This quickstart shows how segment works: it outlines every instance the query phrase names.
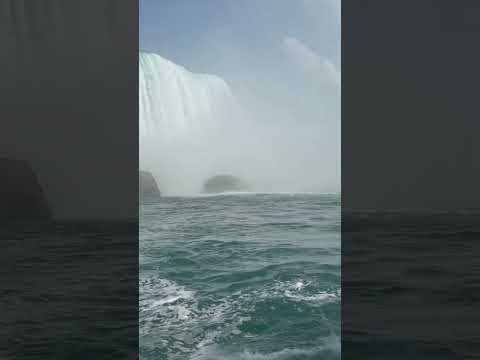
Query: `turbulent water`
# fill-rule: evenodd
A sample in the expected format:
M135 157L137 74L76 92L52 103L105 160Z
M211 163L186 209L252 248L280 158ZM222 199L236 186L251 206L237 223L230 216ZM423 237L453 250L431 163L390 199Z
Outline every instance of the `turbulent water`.
M286 194L224 194L224 195L164 198L160 201L142 203L140 209L140 353L142 359L340 359L340 199L338 195Z

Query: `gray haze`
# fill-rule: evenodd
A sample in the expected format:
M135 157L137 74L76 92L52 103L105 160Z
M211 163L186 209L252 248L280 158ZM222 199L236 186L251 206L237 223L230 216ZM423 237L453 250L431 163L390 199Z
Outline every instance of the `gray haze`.
M18 0L0 1L0 41L2 49L0 64L2 69L0 119L0 157L27 161L38 176L56 218L88 218L135 219L138 213L137 188L138 181L137 88L137 52L138 42L137 23L130 18L136 11L136 4L130 1L92 0L72 3L67 6L63 0L34 1Z

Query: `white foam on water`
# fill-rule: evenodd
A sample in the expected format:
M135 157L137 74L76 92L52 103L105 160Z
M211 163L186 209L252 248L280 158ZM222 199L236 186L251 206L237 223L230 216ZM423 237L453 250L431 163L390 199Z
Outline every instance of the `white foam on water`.
M215 301L209 305L200 307L196 296L196 292L167 279L158 279L145 281L141 286L140 318L143 323L141 327L141 336L150 336L154 341L150 346L144 342L142 346L158 348L160 337L166 337L178 340L175 342L169 341L161 346L171 355L185 351L195 351L192 359L212 359L252 360L287 359L297 356L308 359L324 353L334 353L332 344L325 344L320 347L312 349L287 349L270 354L260 354L246 351L238 354L226 354L219 350L218 346L219 340L227 336L237 336L248 337L252 335L241 331L241 324L252 320L250 315L256 313L256 307L259 303L276 299L283 299L306 304L310 306L319 306L340 300L340 290L318 291L318 284L299 278L291 281L276 281L271 284L260 289L245 288L236 292L220 301ZM187 341L190 345L190 350L184 348ZM326 340L322 338L319 343Z
M311 303L319 304L323 304L329 302L336 302L338 299L338 295L335 293L331 293L323 291L313 295L303 295L299 294L286 290L284 294L286 297L295 301Z
M197 305L197 301L195 297L195 292L177 284L173 281L166 279L158 279L152 278L145 281L141 281L140 288L140 318L143 322L140 330L142 336L156 331L160 328L169 329L178 327L178 323L187 320L192 317Z
M145 310L152 310L161 306L170 305L174 304L180 300L190 300L194 299L194 291L187 290L182 286L177 285L175 282L165 279L158 279L153 286L155 289L156 299L150 299L143 303ZM154 289L150 289L148 291L150 292ZM145 291L145 287L141 290Z
M299 280L285 282L277 281L273 283L271 287L267 287L256 295L260 298L270 298L274 297L281 298L286 298L293 301L307 303L311 305L321 305L333 302L338 302L341 298L341 293L340 289L334 290L334 289L327 291L328 290L317 291L310 289L311 285L315 285L311 281L307 282L302 279L297 279Z
M150 279L141 283L140 319L142 323L140 331L141 338L148 336L154 339L153 342L142 341L142 346L156 348L163 346L168 353L172 355L185 350L184 342L189 342L195 349L199 350L215 344L219 338L227 333L239 333L238 326L249 318L238 316L239 309L245 310L243 301L229 297L200 309L195 291L189 290L173 281L165 279ZM172 342L167 341L160 344L160 337L174 338L180 341ZM209 330L205 330L208 326Z

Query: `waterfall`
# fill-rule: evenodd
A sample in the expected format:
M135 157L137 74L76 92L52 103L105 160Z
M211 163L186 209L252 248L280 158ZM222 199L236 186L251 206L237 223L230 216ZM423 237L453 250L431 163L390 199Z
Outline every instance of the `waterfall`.
M213 152L212 142L221 138L223 132L233 128L226 123L232 123L232 113L236 105L231 89L223 79L214 75L194 73L156 54L141 52L139 56L139 124L140 166L143 170L151 171L159 183L162 192L197 192L201 183L211 170L219 156Z
M163 142L174 141L176 137L197 132L207 131L219 125L230 107L234 102L231 90L224 80L217 76L205 74L199 74L193 73L178 65L158 55L149 53L140 53L139 65L139 127L140 139L153 138Z

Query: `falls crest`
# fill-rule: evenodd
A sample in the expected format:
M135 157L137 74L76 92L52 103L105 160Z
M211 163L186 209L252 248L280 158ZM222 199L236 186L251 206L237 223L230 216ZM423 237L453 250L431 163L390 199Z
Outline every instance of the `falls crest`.
M216 126L225 114L228 108L234 101L231 90L224 80L217 76L206 74L199 74L193 73L178 65L158 55L149 53L140 53L139 65L139 122L140 138L156 137L162 141L168 141L185 134L195 131L200 132Z

